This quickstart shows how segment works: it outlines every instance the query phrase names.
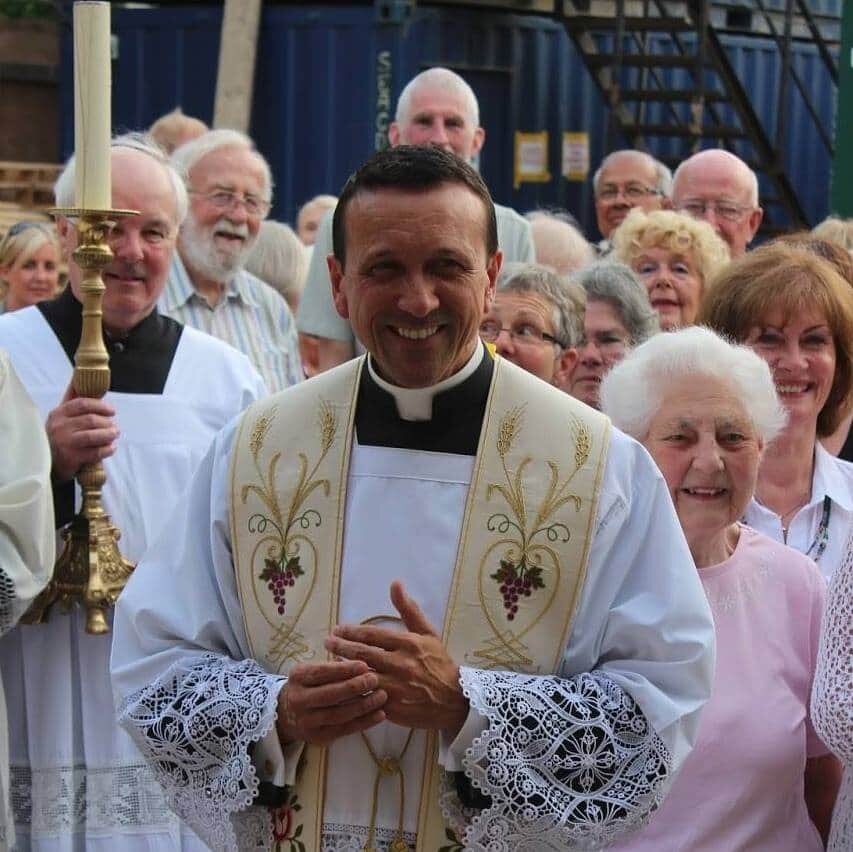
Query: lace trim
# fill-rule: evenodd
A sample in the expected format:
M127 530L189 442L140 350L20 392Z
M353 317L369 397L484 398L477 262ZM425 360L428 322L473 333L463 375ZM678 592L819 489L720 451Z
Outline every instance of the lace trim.
M119 710L119 722L129 731L164 788L171 807L189 823L204 841L216 850L238 849L231 815L248 807L257 793L258 781L249 753L249 745L267 734L274 724L281 678L269 675L252 660L237 662L210 654L184 660L174 665L155 683L125 700Z
M492 798L493 805L472 818L465 834L464 847L475 852L520 848L542 850L596 849L645 824L662 800L671 770L671 758L666 747L631 696L599 671L566 679L461 668L461 684L473 708L489 719L489 728L470 746L462 763L472 783Z
M26 609L26 604L17 597L15 582L0 568L0 635L4 635L15 626L20 617Z
M156 780L150 768L141 764L93 769L80 765L33 770L28 766L10 766L10 794L14 820L19 833L48 837L83 830L105 832L125 829L174 830L180 823L169 807L162 789Z
M822 624L820 644L813 686L811 711L813 724L825 745L845 762L845 773L843 785L834 809L829 849L839 851L853 849L853 534L846 545L844 558L831 579Z

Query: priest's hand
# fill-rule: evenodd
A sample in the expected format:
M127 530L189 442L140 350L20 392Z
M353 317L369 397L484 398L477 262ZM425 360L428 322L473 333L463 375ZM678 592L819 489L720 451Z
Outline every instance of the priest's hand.
M459 667L448 654L439 635L427 619L416 602L406 594L402 583L396 581L391 584L391 600L401 617L407 632L370 625L338 625L325 643L328 651L345 660L364 661L377 675L379 688L387 693L387 701L383 709L389 721L407 727L443 730L454 738L467 718L469 706L460 686Z
M388 696L378 686L378 678L363 662L337 661L312 664L303 663L294 667L289 674L287 684L280 690L278 702L277 731L282 744L298 741L321 745L326 745L334 740L371 727L386 719L383 708Z
M119 431L114 422L115 409L103 400L78 396L70 384L60 404L49 413L46 424L46 430L52 457L52 474L55 480L62 482L69 480L75 475L83 464L102 460L115 452Z

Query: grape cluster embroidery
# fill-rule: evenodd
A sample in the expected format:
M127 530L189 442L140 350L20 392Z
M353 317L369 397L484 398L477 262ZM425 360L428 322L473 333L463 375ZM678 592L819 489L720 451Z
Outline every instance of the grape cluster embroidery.
M287 603L286 599L287 589L294 586L297 578L304 574L298 555L288 558L282 553L278 559L268 558L264 559L265 567L260 574L260 579L267 582L267 588L272 594L279 615L284 615Z
M507 620L514 621L519 608L519 600L523 597L530 597L535 590L546 588L542 578L542 567L527 565L526 560L523 556L518 565L510 560L500 559L500 568L494 573L490 575L499 585Z

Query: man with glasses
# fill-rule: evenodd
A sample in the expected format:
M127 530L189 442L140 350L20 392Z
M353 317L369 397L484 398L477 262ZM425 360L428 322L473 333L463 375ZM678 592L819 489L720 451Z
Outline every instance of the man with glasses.
M546 267L535 264L506 264L499 277L494 302L480 326L480 337L494 346L497 353L545 381L563 388L578 358L576 346L582 335L585 296L575 284L563 279Z
M604 239L598 246L600 255L610 251L609 239L612 232L625 218L632 208L639 207L646 211L661 209L666 206L671 183L671 175L668 168L645 152L629 149L612 152L603 160L593 179L597 225Z
M173 165L186 177L190 210L180 230L178 248L159 307L165 314L220 338L245 353L273 392L302 380L295 321L286 302L269 286L245 270L246 261L256 241L259 229L270 208L272 181L269 165L246 135L233 130L213 130L177 149L172 156Z
M674 208L711 224L728 245L733 259L743 254L754 237L763 219L764 211L758 204L758 182L755 173L736 155L721 149L708 149L697 153L680 164L674 175L672 189L672 203Z

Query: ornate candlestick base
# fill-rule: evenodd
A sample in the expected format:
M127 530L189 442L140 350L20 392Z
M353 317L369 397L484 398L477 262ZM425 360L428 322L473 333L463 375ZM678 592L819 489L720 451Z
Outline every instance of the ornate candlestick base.
M117 543L121 534L104 511L101 498L106 477L102 463L82 465L76 477L82 489L83 498L80 512L63 532L65 547L55 566L53 578L45 589L36 599L24 620L29 623L42 623L48 618L51 607L57 602L65 613L78 601L87 609L87 632L98 635L109 632L106 610L114 604L135 566L120 554ZM118 217L135 215L135 211L60 209L51 212L69 217L78 217L78 245L73 254L74 261L82 271L81 294L83 323L80 344L75 355L75 367L72 382L78 396L96 398L104 397L110 385L109 357L103 341L102 304L105 288L100 272L113 260L107 239Z

